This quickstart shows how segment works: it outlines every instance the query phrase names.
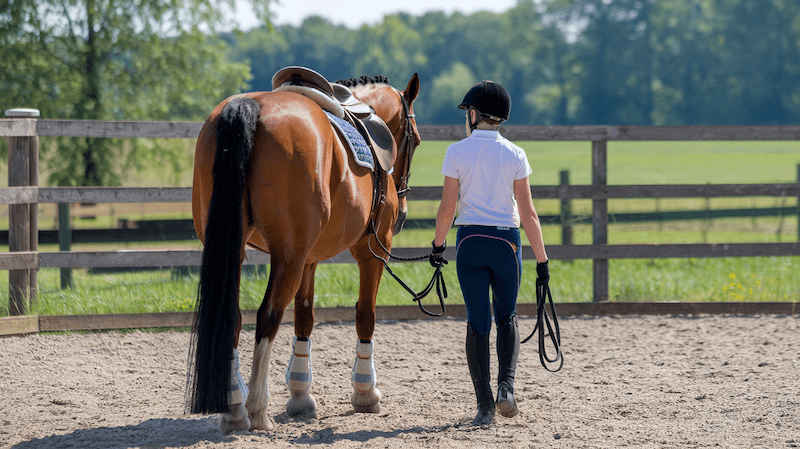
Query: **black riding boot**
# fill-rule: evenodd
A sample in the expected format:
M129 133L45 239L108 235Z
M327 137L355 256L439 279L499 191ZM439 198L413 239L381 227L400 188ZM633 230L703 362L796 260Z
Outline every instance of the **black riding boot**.
M490 366L489 343L489 334L481 335L477 333L472 323L468 323L466 342L466 349L468 365L476 395L478 411L471 425L487 425L492 422L495 414L495 404L490 383Z
M498 390L496 406L499 413L505 417L515 417L518 413L518 409L514 395L514 382L515 374L519 353L520 339L517 316L513 314L509 319L497 326L497 336L496 345L499 364L498 381Z

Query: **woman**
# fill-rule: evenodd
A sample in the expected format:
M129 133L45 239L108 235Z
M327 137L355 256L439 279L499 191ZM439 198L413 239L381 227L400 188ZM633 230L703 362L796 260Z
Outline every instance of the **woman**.
M493 421L496 409L502 416L513 417L519 412L514 396L514 380L520 341L516 312L516 303L522 269L520 223L524 227L537 261L538 283L549 281L548 260L543 241L539 219L532 202L528 178L532 171L524 151L498 133L499 125L509 117L511 100L507 90L493 81L481 81L470 88L459 107L466 110L466 138L448 147L442 170L445 177L442 199L438 212L431 265L441 266L448 232L458 206L457 230L457 272L468 314L466 345L467 360L477 399L477 413L472 425L488 425ZM489 356L489 334L491 329L490 288L493 295L493 309L497 332L496 346L499 365L497 398L495 403L490 383Z

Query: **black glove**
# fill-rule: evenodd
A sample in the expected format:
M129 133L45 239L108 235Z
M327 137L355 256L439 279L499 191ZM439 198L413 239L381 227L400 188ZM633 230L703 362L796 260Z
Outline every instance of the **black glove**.
M550 279L548 263L550 261L546 261L541 263L537 263L536 269L537 273L537 285L544 285L548 284Z
M446 248L446 239L441 246L435 246L435 240L431 242L432 248L431 254L429 256L429 260L432 267L439 268L448 263L447 259L443 258L443 254Z

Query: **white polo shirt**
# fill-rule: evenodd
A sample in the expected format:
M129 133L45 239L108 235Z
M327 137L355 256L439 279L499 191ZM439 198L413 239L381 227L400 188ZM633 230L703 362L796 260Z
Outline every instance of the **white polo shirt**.
M500 135L498 131L475 129L470 136L449 146L443 163L442 174L459 180L458 216L454 225L474 225L520 227L520 221L514 191L514 181L529 176L532 172L525 152L519 147Z

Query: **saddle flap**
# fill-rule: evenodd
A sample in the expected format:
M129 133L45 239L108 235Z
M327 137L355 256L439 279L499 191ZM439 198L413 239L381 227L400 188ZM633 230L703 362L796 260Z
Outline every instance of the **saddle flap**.
M299 66L290 66L282 69L275 73L272 79L272 86L273 90L286 84L304 86L318 89L332 98L334 97L334 90L330 82L324 76L313 70Z
M397 155L397 147L392 134L388 127L382 119L375 114L370 114L369 116L359 119L353 116L352 122L357 126L362 134L369 137L371 146L380 165L383 170L388 172L393 168Z

